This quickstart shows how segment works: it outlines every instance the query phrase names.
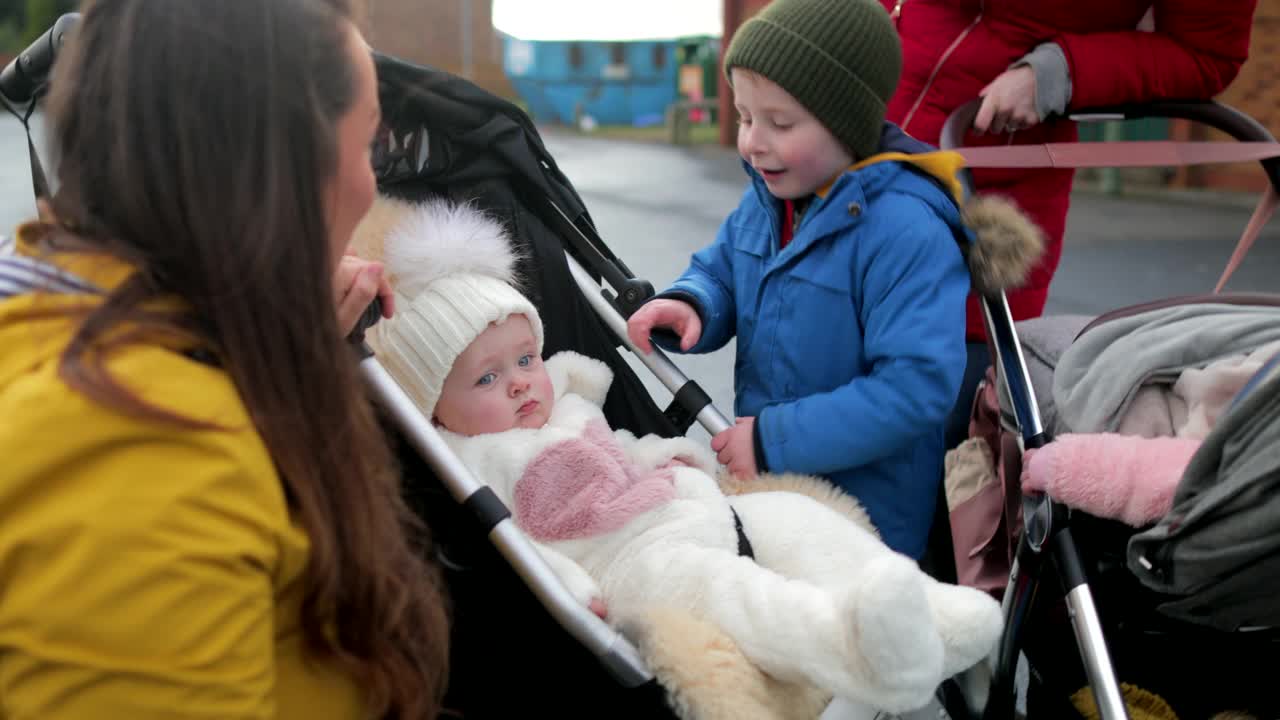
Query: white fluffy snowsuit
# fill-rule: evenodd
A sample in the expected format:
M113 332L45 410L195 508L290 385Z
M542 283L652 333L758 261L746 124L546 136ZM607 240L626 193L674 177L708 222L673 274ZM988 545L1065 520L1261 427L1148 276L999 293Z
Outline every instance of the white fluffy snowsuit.
M635 437L626 431L611 432L599 407L612 379L605 364L567 351L546 361L558 399L545 427L469 437L444 431L445 440L477 477L489 484L573 595L585 604L598 595L612 609L658 604L686 608L725 629L752 662L781 679L808 681L833 693L884 710L906 710L925 704L940 680L978 660L990 650L1001 628L997 605L988 596L971 589L937 583L862 527L806 496L778 491L726 498L713 478L718 469L707 451L686 438ZM757 559L739 556L734 511L740 516Z

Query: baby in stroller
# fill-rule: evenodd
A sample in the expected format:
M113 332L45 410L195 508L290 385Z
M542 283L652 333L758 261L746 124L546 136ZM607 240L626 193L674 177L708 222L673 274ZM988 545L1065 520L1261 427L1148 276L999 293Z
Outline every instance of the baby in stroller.
M542 362L542 324L535 307L512 285L514 258L502 226L464 206L433 202L413 208L388 234L384 250L399 309L398 316L375 327L369 339L390 374L438 426L458 458L493 489L574 597L618 620L632 608L660 605L683 608L721 627L762 670L781 679L805 681L840 696L893 712L925 705L941 680L977 662L991 650L1002 626L998 605L981 591L936 582L866 528L802 493L773 492L727 497L715 480L719 469L708 451L686 438L640 437L610 430L599 407L613 378L606 365L567 351Z

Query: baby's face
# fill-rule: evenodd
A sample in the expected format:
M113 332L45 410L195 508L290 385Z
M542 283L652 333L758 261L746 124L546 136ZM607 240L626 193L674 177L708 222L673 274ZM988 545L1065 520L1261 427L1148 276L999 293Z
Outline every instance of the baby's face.
M513 315L501 323L491 325L458 357L444 383L442 393L435 410L435 419L448 430L467 436L506 431L515 428L540 428L549 420L554 401L552 384L543 364L530 323L524 315Z

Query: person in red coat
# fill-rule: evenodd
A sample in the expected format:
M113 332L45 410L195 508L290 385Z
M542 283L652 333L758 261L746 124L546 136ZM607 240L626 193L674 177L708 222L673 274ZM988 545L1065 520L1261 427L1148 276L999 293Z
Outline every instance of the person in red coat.
M937 145L944 120L960 105L982 96L983 103L965 145L1035 144L1076 140L1075 122L1055 117L1077 109L1167 99L1208 99L1220 93L1234 78L1247 57L1255 0L881 0L893 17L901 37L904 59L901 81L888 107L887 118L913 137ZM1015 321L1041 315L1051 280L1060 260L1073 173L1070 169L974 169L973 176L978 192L1004 194L1016 202L1044 230L1046 252L1024 287L1007 296ZM970 341L969 366L953 426L962 439L972 389L988 364L982 316L975 296L968 299L967 334ZM1155 20L1151 32L1137 29L1149 10Z

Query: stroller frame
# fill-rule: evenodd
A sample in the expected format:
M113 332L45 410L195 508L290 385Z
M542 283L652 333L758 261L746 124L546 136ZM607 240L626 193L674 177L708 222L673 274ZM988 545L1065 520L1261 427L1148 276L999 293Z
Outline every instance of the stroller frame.
M1024 524L1002 606L1006 627L990 664L990 685L971 693L961 692L963 707L947 702L952 717L981 715L984 720L1002 720L1014 717L1014 671L1028 616L1049 561L1063 580L1078 648L1104 720L1128 717L1083 564L1072 537L1070 510L1046 495L1024 498ZM622 687L631 689L654 681L634 645L598 617L574 601L511 518L511 514L491 490L472 475L363 342L363 326L352 335L361 353L361 372L374 397L443 482L456 501L479 519L492 543L556 621L600 662ZM572 218L548 195L544 216L576 253L566 249L566 260L577 287L620 344L635 354L675 396L667 415L682 433L696 420L713 435L733 424L661 350L642 354L627 338L626 318L655 293L650 283L638 279L608 249L589 222ZM1048 442L1009 306L1003 293L982 297L983 312L999 380L1006 389L1024 449L1041 447ZM0 72L0 99L25 125L31 114L21 115L16 108L32 109L40 97L62 39L79 18L77 13L67 14ZM1240 112L1215 102L1164 102L1143 106L1107 108L1070 115L1073 120L1087 121L1158 117L1181 118L1201 122L1243 141L1275 143L1266 128ZM954 112L943 128L942 148L957 149L978 108L975 102ZM1261 160L1272 186L1280 191L1280 157ZM38 196L45 191L43 172L33 146L31 156L34 186ZM561 171L543 161L543 170L571 188ZM955 689L943 687L943 696L953 700ZM366 313L367 323L376 320L376 313ZM601 277L613 290L606 289L595 276ZM526 131L533 128L524 116Z
M1066 591L1065 598L1080 655L1103 720L1128 717L1081 556L1072 537L1070 509L1045 494L1023 497L1024 530L1020 535L1002 605L1006 625L995 656L989 697L982 713L983 720L1005 720L1014 716L1015 691L1014 676L1028 618L1044 575L1046 560L1053 564ZM1038 404L1007 301L1002 295L982 297L983 312L998 381L1003 385L1010 403L1023 450L1042 447L1052 439L1042 425ZM1122 106L1083 110L1068 116L1076 122L1112 121L1156 117L1192 120L1227 133L1238 141L1275 144L1275 138L1264 126L1238 110L1214 101L1166 101L1137 106ZM940 145L944 149L959 149L981 103L973 101L953 111L943 126ZM1273 156L1260 160L1273 190L1280 191L1280 158ZM1121 161L1098 166L1123 167Z

